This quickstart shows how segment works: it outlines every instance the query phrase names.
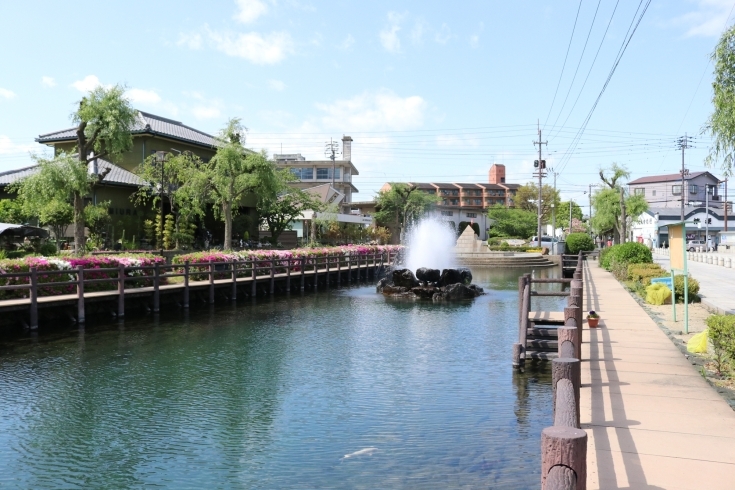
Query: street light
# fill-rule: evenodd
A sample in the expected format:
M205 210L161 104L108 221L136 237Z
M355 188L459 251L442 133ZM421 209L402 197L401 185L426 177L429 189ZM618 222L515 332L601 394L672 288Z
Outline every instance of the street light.
M164 164L166 155L166 151L155 151L155 160L160 164L161 170L161 181L159 185L159 207L160 217L159 226L160 224L159 242L158 244L161 249L163 249L163 241L164 219L163 201L164 187Z

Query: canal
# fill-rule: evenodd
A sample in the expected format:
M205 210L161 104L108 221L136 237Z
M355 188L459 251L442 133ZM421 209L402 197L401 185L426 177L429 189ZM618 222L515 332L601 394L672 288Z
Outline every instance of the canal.
M549 368L531 366L522 374L513 374L510 347L517 338L517 277L527 270L473 269L474 279L489 293L465 304L439 304L397 301L375 294L372 284L231 303L222 302L186 313L177 310L79 330L62 327L0 342L0 488L134 488L150 486L172 488L536 488L540 480L540 432L552 423ZM560 310L562 301L557 298L533 299L544 308ZM557 273L546 270L540 277Z

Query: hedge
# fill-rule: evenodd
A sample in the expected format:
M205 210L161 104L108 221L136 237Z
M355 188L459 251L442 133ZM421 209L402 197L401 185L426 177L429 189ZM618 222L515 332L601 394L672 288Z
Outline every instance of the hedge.
M643 244L636 242L629 242L627 243L615 245L604 250L600 256L600 265L607 270L611 270L613 261L626 265L633 263L653 263L652 253L650 249Z
M595 246L591 237L586 233L571 233L566 238L566 253L571 254L577 254L581 251L593 251Z

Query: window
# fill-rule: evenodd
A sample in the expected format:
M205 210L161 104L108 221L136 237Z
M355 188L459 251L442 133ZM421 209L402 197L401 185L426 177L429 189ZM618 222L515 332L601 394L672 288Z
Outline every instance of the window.
M441 211L441 215L444 216L453 216L453 211L443 211L445 210Z
M450 204L453 205L459 205L459 199L450 199Z
M329 174L330 174L330 169L328 168L317 168L316 177L318 179L327 179L331 178Z
M689 184L689 194L698 194L699 192L698 185L693 184Z
M635 195L641 196L645 196L645 188L635 188L634 191Z
M672 185L672 194L675 195L681 195L681 185Z
M652 190L652 196L656 196L656 190L654 190L656 189Z
M291 168L290 170L294 176L302 180L313 179L313 168L309 167L310 168Z
M477 213L468 213L470 212L466 213L466 217L469 218L475 218L477 217Z

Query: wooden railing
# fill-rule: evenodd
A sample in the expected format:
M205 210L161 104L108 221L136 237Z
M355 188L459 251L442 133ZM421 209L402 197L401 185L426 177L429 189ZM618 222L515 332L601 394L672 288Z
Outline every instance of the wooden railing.
M361 255L339 254L311 257L307 256L224 261L202 263L160 264L141 266L120 266L113 268L101 268L85 269L81 266L70 270L40 270L32 266L28 272L16 272L0 273L0 281L21 283L0 286L0 291L28 291L26 298L5 300L0 300L0 308L21 302L28 303L30 320L29 325L32 329L38 328L38 313L39 293L54 287L73 287L77 292L70 294L55 294L46 296L43 303L66 302L75 296L77 303L77 322L85 323L85 298L100 292L85 294L85 286L100 284L111 285L110 289L101 294L117 297L117 317L124 317L126 296L132 294L150 294L152 298L152 310L157 313L160 309L160 294L162 289L182 290L183 296L181 304L185 308L189 307L190 287L208 285L210 304L215 302L215 286L222 287L231 282L230 299L237 300L237 285L250 281L252 297L256 295L258 284L268 281L270 294L274 293L276 279L285 281L285 290L290 292L293 280L297 281L298 287L303 291L307 276L318 277L323 275L327 277L326 285L334 277L339 286L346 272L347 283L351 282L356 272L356 280L367 279L370 272L375 272L379 267L391 264L396 257L389 252ZM39 282L39 274L46 279L57 276L71 278L63 281ZM165 284L169 279L183 277L183 284ZM108 278L87 278L89 274L109 274ZM129 283L142 281L145 286L128 287Z

